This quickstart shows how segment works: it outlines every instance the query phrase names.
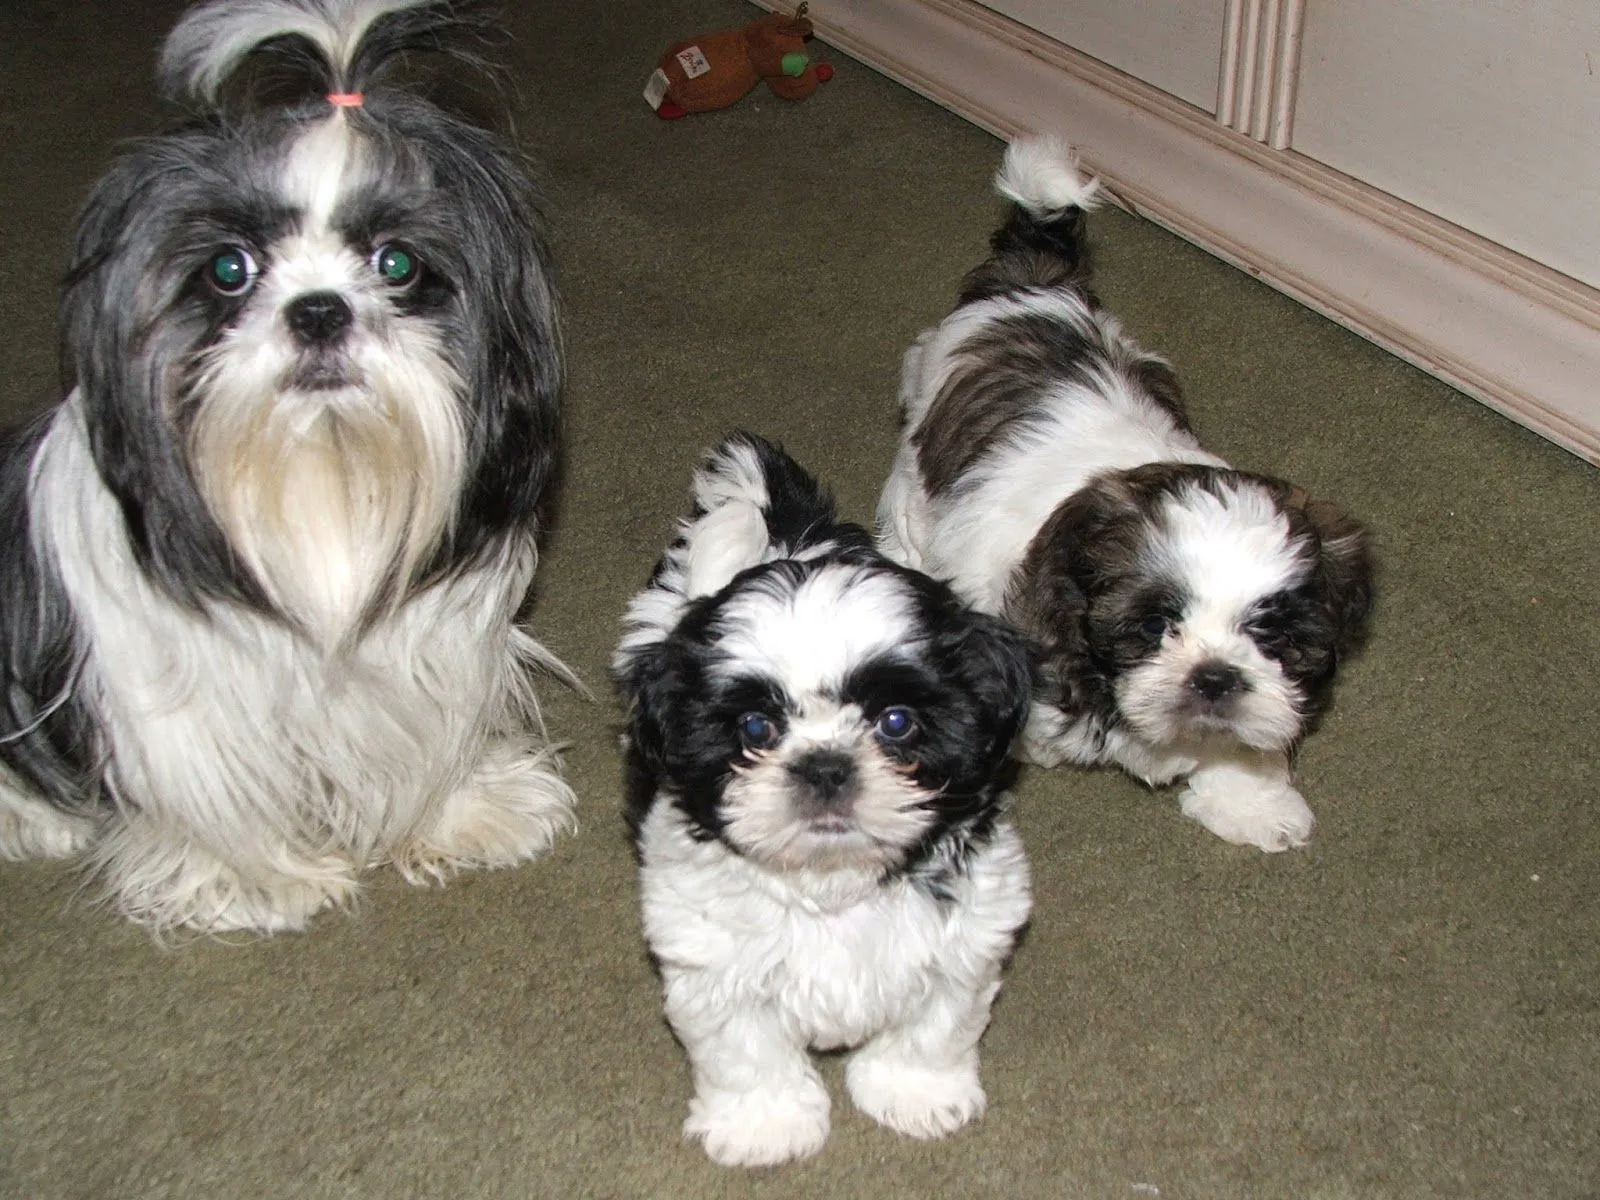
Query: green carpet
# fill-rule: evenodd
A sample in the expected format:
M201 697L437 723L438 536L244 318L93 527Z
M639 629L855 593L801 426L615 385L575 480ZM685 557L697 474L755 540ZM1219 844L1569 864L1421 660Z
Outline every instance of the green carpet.
M1175 361L1206 443L1241 467L1289 475L1369 522L1384 562L1375 632L1301 761L1302 786L1321 824L1309 850L1275 857L1228 846L1179 816L1176 801L1111 772L1026 772L1017 809L1037 878L1037 906L983 1047L990 1110L981 1124L939 1144L906 1141L852 1112L833 1059L834 1135L817 1159L751 1175L717 1170L678 1133L690 1089L637 928L633 863L621 820L617 717L603 674L622 608L668 539L698 452L735 424L776 437L835 486L845 515L867 520L893 454L898 358L916 330L941 317L1001 211L988 186L1001 146L986 134L825 47L837 78L796 107L757 94L726 113L659 123L639 96L656 54L674 39L757 16L734 0L512 3L518 135L545 171L571 351L569 486L534 608L538 633L596 689L596 703L552 686L547 707L581 800L581 830L536 864L422 890L375 871L355 912L324 916L307 936L166 950L91 904L72 870L51 864L0 865L0 1194L9 1197L1035 1197L1550 1198L1600 1195L1600 887L1595 763L1600 716L1600 473L1160 229L1111 210L1092 218L1103 297L1139 338ZM0 21L0 397L12 415L55 395L55 302L72 214L120 139L160 127L151 79L156 44L177 9L169 0L2 0Z

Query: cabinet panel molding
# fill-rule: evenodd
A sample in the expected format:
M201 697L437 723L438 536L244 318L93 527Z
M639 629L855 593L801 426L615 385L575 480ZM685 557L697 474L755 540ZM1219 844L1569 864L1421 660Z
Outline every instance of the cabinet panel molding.
M1193 104L1207 108L1218 92L1219 53L1225 9L1230 0L982 0L986 7Z
M1304 0L1226 0L1216 117L1222 125L1280 149L1290 146L1303 30Z

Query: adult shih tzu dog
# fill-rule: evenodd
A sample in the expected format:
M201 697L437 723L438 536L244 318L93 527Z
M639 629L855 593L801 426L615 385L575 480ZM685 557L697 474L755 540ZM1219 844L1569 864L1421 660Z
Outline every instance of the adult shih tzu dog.
M849 1093L862 1112L916 1138L940 1137L982 1114L977 1051L1006 958L1031 906L1028 861L1002 806L1009 750L1027 715L1033 664L1025 639L997 620L968 610L945 585L884 560L862 527L837 522L831 501L791 458L761 438L735 433L713 452L694 478L695 512L629 609L614 669L629 703L630 815L639 857L644 931L664 979L666 1015L692 1062L695 1092L685 1129L718 1163L754 1166L803 1156L819 1150L829 1131L829 1097L807 1054L809 1049L856 1048L846 1071Z
M1003 616L1031 635L1046 655L1042 689L1020 747L1035 763L1115 763L1154 786L1187 777L1181 810L1224 839L1275 851L1305 844L1313 828L1313 814L1291 782L1289 758L1325 706L1341 659L1365 631L1373 572L1366 533L1339 510L1278 479L1235 470L1200 446L1184 413L1177 381L1167 363L1139 348L1090 292L1083 214L1096 200L1097 182L1083 177L1071 148L1050 139L1028 138L1010 145L995 185L1015 206L991 240L992 256L967 276L954 312L916 341L903 363L903 441L879 505L880 546L891 558L945 579L979 610Z
M572 796L541 733L529 673L550 658L515 621L534 570L539 509L557 457L560 347L544 242L525 170L486 133L398 86L391 74L410 51L443 48L473 20L452 0L219 0L192 9L165 41L164 85L200 110L192 124L134 147L97 186L79 222L63 307L64 404L5 442L0 467L0 625L6 686L0 702L0 855L90 856L122 913L155 929L288 931L351 895L363 867L389 861L415 882L465 867L513 864L542 850L570 819ZM274 103L243 85L267 59Z

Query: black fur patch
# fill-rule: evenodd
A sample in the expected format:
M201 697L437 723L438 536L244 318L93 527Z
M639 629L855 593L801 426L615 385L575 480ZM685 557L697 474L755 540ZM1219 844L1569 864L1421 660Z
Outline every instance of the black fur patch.
M70 602L52 568L34 552L27 492L32 463L48 424L48 417L0 438L0 638L0 760L20 779L32 784L47 800L68 811L83 811L95 803L100 751L94 724L78 692L80 660Z

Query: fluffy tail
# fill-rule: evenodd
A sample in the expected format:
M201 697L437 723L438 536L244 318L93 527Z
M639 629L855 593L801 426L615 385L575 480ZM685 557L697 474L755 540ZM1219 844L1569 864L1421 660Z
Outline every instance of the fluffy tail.
M1089 275L1084 213L1100 204L1100 181L1084 174L1075 151L1067 142L1053 136L1028 136L1010 143L994 182L996 190L1014 204L1006 222L991 236L992 257L969 276L962 294L963 302L1030 286L1083 286Z
M327 93L360 93L372 84L386 65L408 50L440 51L478 63L478 59L457 46L465 33L481 33L488 25L468 0L209 0L190 10L165 39L159 72L164 90L170 97L213 105L222 87L246 59L258 51L269 51L311 71Z
M667 636L692 600L718 592L742 570L779 559L802 559L841 549L870 550L871 536L859 526L838 523L832 498L811 475L781 448L755 434L735 431L710 452L692 478L693 512L680 523L680 534L657 565L650 583L631 603L624 620L624 634L613 663L618 673L624 675L637 652Z

